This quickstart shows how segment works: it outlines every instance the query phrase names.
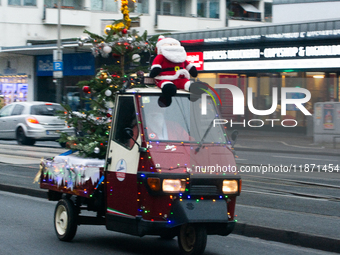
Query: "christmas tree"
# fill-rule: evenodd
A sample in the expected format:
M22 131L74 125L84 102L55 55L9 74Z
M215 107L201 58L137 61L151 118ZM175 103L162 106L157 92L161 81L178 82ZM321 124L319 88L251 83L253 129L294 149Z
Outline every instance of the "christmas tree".
M90 110L79 112L73 112L68 105L64 105L67 112L63 117L69 126L75 127L77 133L73 136L67 136L65 133L61 135L59 142L64 144L69 148L75 151L79 151L80 155L86 157L100 158L101 159L105 158L112 118L110 109L113 105L115 93L128 84L132 86L143 86L143 76L149 67L138 64L141 58L140 53L146 54L151 56L154 51L156 42L158 35L149 38L146 31L139 37L137 30L130 30L130 25L132 20L129 15L128 0L122 0L121 3L122 20L118 20L105 27L105 36L96 35L86 30L84 31L89 37L79 39L80 47L86 43L92 43L92 52L95 57L102 57L106 58L112 55L115 63L100 68L94 78L89 81L81 81L78 84L86 95ZM134 62L131 69L130 62ZM133 78L132 74L137 74Z

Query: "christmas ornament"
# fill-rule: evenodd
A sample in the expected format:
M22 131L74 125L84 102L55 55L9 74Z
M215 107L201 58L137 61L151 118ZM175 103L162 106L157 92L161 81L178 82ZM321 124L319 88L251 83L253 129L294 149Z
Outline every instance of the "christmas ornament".
M112 91L110 90L106 90L105 93L106 96L108 97L112 95Z
M128 31L125 27L122 31L123 34L127 34Z
M111 47L106 45L106 46L103 47L103 51L108 54L112 51L112 48Z
M97 147L94 148L94 153L98 154L100 151L101 150Z
M84 91L82 92L89 93L90 93L91 89L90 86L83 86L82 90Z
M144 72L140 70L141 71L137 71L136 75L137 73L137 77L141 78L144 77Z
M112 30L111 25L107 25L104 30L105 34L107 34L108 35L111 31Z
M133 54L132 57L132 61L135 62L140 62L141 58L139 54Z
M113 81L109 78L106 79L107 84L109 84Z

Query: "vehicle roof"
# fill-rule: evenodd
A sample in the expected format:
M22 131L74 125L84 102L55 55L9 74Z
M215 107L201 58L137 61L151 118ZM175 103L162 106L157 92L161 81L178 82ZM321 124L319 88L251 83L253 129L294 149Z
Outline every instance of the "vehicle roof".
M149 87L143 88L137 87L139 88L131 88L126 90L125 93L156 93L162 93L161 89L157 87ZM184 90L178 89L177 92L177 94L190 94L189 92Z

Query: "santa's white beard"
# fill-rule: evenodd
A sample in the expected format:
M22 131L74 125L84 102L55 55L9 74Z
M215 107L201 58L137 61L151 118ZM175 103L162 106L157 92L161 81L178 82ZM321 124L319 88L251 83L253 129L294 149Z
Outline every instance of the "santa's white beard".
M168 60L174 63L181 63L185 61L187 56L185 49L181 46L165 46L161 47L161 54Z

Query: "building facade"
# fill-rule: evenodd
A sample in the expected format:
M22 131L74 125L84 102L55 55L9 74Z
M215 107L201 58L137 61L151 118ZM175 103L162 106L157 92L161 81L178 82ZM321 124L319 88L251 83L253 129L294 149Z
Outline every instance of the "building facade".
M0 30L3 34L0 38L0 95L4 96L6 104L18 100L36 100L55 101L56 87L52 76L53 68L52 52L57 48L55 44L58 32L58 10L57 6L58 0L0 0ZM249 1L238 0L234 1L214 0L138 0L129 2L130 17L139 17L137 21L132 23L132 28L138 30L141 34L145 29L150 34L179 31L223 28L227 26L261 25L271 20L271 0ZM84 80L94 75L94 70L101 63L96 63L94 57L89 57L87 61L82 61L89 51L78 46L76 42L77 37L85 36L84 29L97 34L103 34L105 26L122 17L120 10L120 1L108 0L61 0L60 22L61 26L61 38L63 42L63 58L67 59L67 63L62 84L64 99L77 100L78 89L76 85L79 80Z
M293 124L300 128L301 132L305 132L308 125L306 115L294 105L287 105L285 114L281 114L281 95L282 88L305 88L311 93L311 99L304 106L310 113L314 114L314 105L318 102L339 102L340 94L340 40L340 19L326 21L276 24L257 27L235 28L227 28L222 30L204 31L199 31L188 33L174 33L172 36L181 41L187 50L189 58L199 69L199 79L206 82L212 86L216 84L228 84L236 86L242 91L246 98L251 98L251 104L258 110L269 110L277 97L278 105L277 110L266 116L259 116L252 113L249 109L249 101L245 100L244 108L244 115L236 117L233 113L233 102L231 93L227 90L219 90L223 102L221 111L224 118L241 122L253 119L259 119L263 121L255 125L282 126L282 121L293 118L297 123ZM302 93L290 93L284 96L289 99L303 99L306 95ZM276 119L270 122L266 119Z

